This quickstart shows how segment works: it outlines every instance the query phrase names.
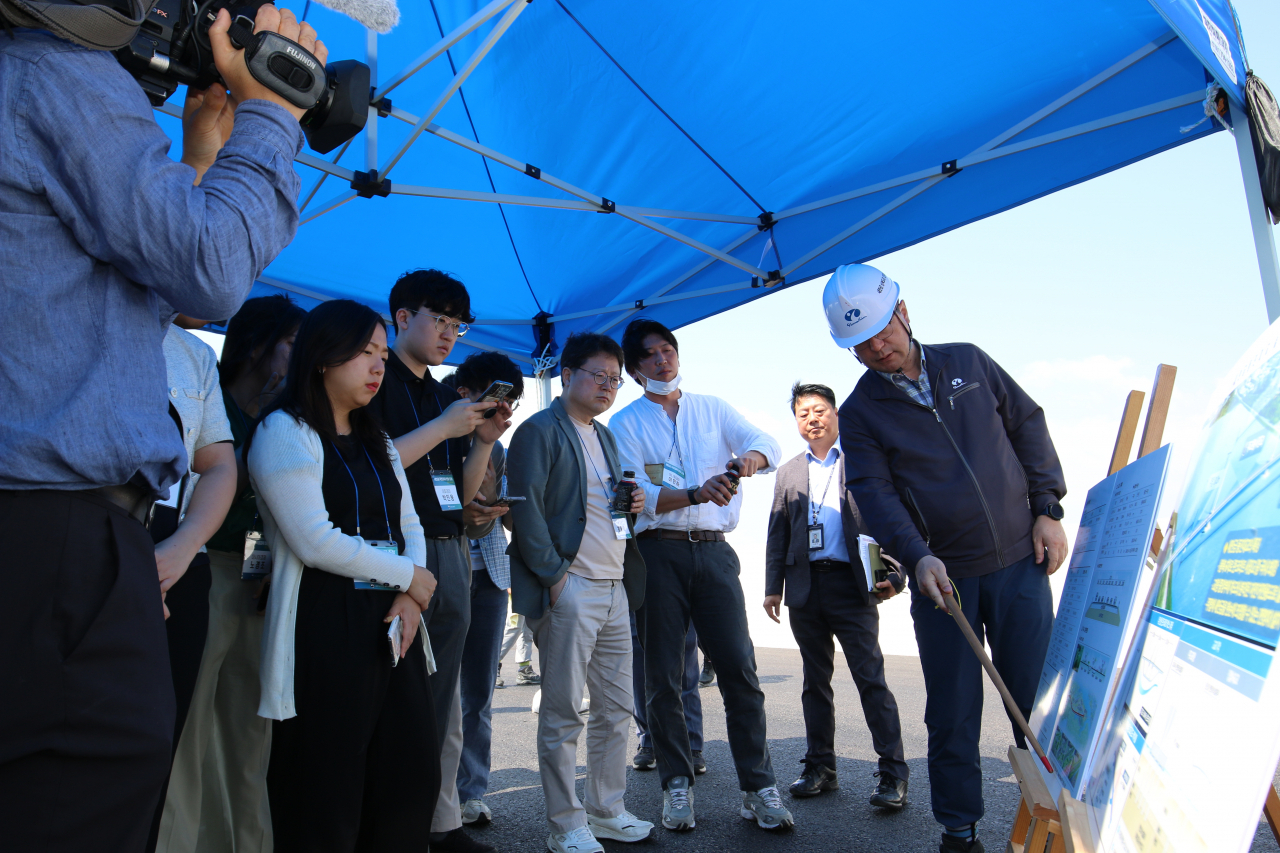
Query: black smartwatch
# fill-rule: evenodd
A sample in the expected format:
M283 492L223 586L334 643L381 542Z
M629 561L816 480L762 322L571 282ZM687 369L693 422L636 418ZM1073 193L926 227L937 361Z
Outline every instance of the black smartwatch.
M687 495L690 505L694 506L698 505L697 494L699 488L695 487L687 489Z
M1060 504L1053 502L1048 504L1041 510L1040 514L1048 517L1056 521L1062 521L1065 515L1064 511Z

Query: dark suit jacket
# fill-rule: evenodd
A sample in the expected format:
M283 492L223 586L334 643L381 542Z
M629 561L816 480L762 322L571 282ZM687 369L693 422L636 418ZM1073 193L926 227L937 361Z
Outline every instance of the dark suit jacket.
M509 494L527 498L511 505L512 539L507 552L510 558L512 611L530 618L540 618L549 606L549 588L559 581L576 557L585 529L588 466L577 432L558 397L550 407L533 415L515 431L508 449L506 466ZM634 538L627 540L624 557L624 585L632 611L643 603L647 572L634 537L634 516L627 519ZM621 479L621 470L615 438L605 425L595 422L614 483Z
M809 502L806 452L779 466L775 481L774 499L769 521L766 549L766 595L784 594L784 604L789 607L803 607L808 600L810 589L809 553L808 548ZM837 463L837 483L840 493L844 536L860 598L863 604L876 604L879 600L868 593L864 569L858 554L858 535L867 533L857 506L845 483L845 467L843 460Z

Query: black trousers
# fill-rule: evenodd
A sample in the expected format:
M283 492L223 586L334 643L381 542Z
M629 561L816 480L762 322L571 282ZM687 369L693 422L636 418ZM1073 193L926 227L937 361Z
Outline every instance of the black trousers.
M440 761L435 719L421 642L417 636L399 665L392 668L384 618L396 594L390 591L355 590L352 579L308 567L303 573L296 613L294 694L298 716L274 723L268 785L276 853L349 853L353 851L428 851L427 831L440 785Z
M176 711L172 745L175 755L194 693L208 633L209 613L209 594L213 578L207 553L199 553L183 575L168 591L164 600L171 614L165 623L169 651L170 667L176 702ZM167 774L150 830L146 850L151 851L156 849L169 778Z
M884 661L878 642L878 612L876 606L860 604L856 581L851 570L812 571L809 597L804 606L788 608L790 624L801 653L803 669L802 706L806 730L807 748L805 762L835 770L835 711L832 681L834 670L834 638L839 640L860 698L864 716L879 758L879 770L904 780L908 779L908 767L905 762L897 703L885 680Z
M153 545L147 530L120 509L96 496L43 490L0 493L0 678L0 843L6 850L141 852L171 760L174 701Z
M681 696L685 671L685 643L690 620L717 675L717 685L724 699L728 737L742 791L755 791L777 784L767 743L763 692L758 683L753 645L748 632L744 595L739 578L740 567L735 551L725 542L697 542L641 538L638 543L647 568L646 599L637 613L637 625L646 660L647 719L663 788L678 775L694 780L691 749Z

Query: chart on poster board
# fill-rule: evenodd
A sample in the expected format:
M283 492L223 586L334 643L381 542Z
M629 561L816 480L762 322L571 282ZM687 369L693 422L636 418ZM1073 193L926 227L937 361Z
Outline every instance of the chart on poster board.
M1139 459L1101 481L1088 492L1029 725L1048 752L1056 774L1054 781L1077 798L1083 789L1100 728L1120 677L1116 667L1124 650L1129 647L1154 576L1146 561L1157 509L1168 466L1168 445Z
M1085 801L1097 849L1106 853L1242 853L1250 848L1280 754L1280 678L1273 663L1280 630L1280 432L1280 326L1276 324L1253 345L1216 396L1177 511L1177 523L1151 603L1147 607L1105 725L1087 784Z

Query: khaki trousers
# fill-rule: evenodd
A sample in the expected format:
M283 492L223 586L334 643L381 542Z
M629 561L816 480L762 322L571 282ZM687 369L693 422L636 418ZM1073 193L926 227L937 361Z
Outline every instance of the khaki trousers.
M586 813L607 818L621 815L626 784L628 731L632 706L632 654L628 600L621 580L588 580L570 573L554 606L537 620L530 620L542 675L538 738L539 766L551 833L563 833L587 824ZM587 731L587 773L585 783L585 807L576 794L577 744L584 724L579 712L585 685L590 697Z
M440 756L441 768L441 781L439 795L433 815L431 826L431 832L447 832L462 826L457 781L458 770L464 743L460 685L460 679L454 679L453 693L447 720L441 722L443 734Z
M160 827L157 853L272 853L273 840L266 785L271 739L271 721L257 716L260 694L259 674L264 620L254 597L258 583L241 581L242 555L210 551L212 577L208 635L188 716L177 748Z

